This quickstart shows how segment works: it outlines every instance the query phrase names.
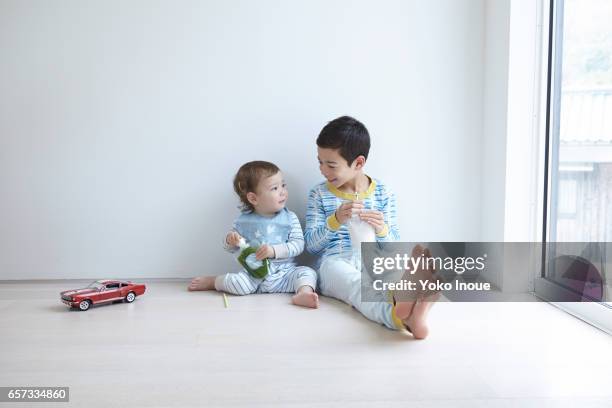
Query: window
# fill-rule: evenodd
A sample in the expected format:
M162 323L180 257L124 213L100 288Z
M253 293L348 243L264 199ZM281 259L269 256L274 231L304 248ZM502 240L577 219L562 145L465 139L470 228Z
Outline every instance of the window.
M549 71L548 91L546 181L544 240L556 244L556 252L547 254L542 278L550 285L567 286L567 272L563 265L584 265L590 279L575 286L591 293L599 293L600 301L564 307L579 310L575 314L612 333L612 269L610 265L612 254L611 246L604 243L612 241L612 23L612 2L608 0L550 0L550 23L548 63ZM578 251L578 245L571 245L575 253L559 252L566 242L585 243ZM595 286L599 282L599 291Z

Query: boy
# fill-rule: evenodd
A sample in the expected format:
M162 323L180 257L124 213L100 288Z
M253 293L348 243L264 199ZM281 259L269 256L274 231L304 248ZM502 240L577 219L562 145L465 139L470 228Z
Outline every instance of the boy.
M395 197L383 183L366 175L364 170L370 147L369 133L364 125L353 117L343 116L328 123L321 131L317 139L319 168L326 181L317 185L310 191L307 208L305 233L306 247L310 253L321 256L319 260L319 285L322 294L336 298L354 307L367 318L396 330L408 329L416 339L424 339L429 332L424 319L432 303L427 301L395 302L361 302L361 272L351 262L352 251L347 222L355 212L361 219L372 226L376 234L376 240L380 242L400 240L397 222ZM427 252L420 247L416 247L413 257Z

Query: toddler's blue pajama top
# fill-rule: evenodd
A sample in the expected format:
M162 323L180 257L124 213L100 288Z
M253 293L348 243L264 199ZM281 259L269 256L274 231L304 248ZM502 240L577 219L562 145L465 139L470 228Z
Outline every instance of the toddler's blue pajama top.
M242 236L253 248L267 243L274 249L275 257L270 260L270 267L269 274L263 279L255 278L243 269L235 273L229 273L218 276L215 280L215 286L217 290L239 295L254 293L294 292L302 286L306 285L316 289L316 272L311 268L304 266L298 266L293 259L304 251L304 239L302 229L298 217L292 212L285 208L272 217L265 217L254 212L243 213L234 221L232 229ZM231 253L235 253L239 248L227 246L224 238L224 248Z

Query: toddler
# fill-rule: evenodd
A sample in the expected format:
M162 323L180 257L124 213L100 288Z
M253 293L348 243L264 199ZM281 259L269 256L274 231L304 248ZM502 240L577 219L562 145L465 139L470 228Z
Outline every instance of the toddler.
M293 259L304 251L304 237L300 223L296 215L285 207L288 194L281 170L273 163L262 161L252 161L241 166L234 179L234 189L241 202L242 213L234 222L232 229L225 237L224 248L231 253L236 253L239 249L239 243L242 238L253 247L258 248L255 255L258 262L269 258L269 273L261 279L253 277L246 269L233 273L228 273L218 276L205 276L194 278L188 287L189 291L204 290L216 290L238 295L245 295L253 293L271 293L288 292L295 293L291 301L297 305L312 308L319 308L319 299L315 291L317 278L316 272L311 268L304 266L297 266Z

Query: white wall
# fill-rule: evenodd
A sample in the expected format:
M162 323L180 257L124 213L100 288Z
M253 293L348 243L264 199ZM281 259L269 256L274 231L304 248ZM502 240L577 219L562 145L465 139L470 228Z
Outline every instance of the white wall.
M482 176L481 203L482 209L481 240L486 241L504 241L505 213L506 147L507 139L508 83L509 43L510 13L510 0L490 0L485 2L484 81L483 129L481 171Z
M546 60L545 56L547 28L546 16L549 2L542 0L487 0L485 4L485 50L484 119L482 173L482 209L481 240L486 241L527 242L539 242L542 237L544 148L544 135L546 95ZM505 292L525 292L525 282L529 285L528 290L533 290L534 279L541 272L540 257L517 259L510 245L506 250L504 268L494 271L488 278Z
M354 115L367 125L374 141L367 171L391 185L397 193L403 240L467 241L480 239L483 108L484 5L482 0L312 1L40 1L4 0L0 5L0 279L139 277L185 277L201 274L217 274L235 268L235 262L220 249L220 240L238 212L230 181L239 164L252 159L272 160L285 170L290 190L289 207L303 217L308 189L321 179L316 162L315 138L325 122L344 113Z
M546 59L542 50L546 48L542 41L547 34L545 18L548 8L547 2L540 0L487 0L485 4L485 42L484 57L485 65L482 168L482 222L481 237L483 241L531 242L541 240L543 180L543 127L545 118L540 109L546 104Z

